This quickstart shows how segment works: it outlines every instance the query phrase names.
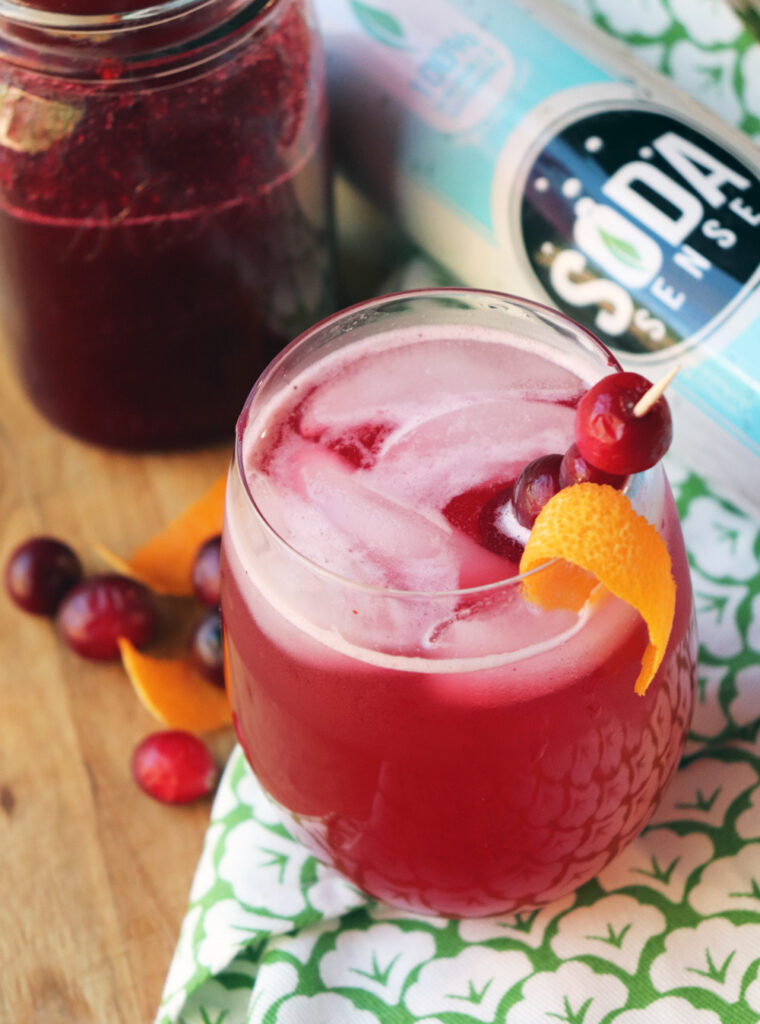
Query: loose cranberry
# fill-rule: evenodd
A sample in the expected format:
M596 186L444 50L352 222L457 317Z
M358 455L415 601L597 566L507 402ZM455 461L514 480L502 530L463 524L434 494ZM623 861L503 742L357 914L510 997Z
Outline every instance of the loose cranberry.
M82 569L79 559L69 546L51 537L41 536L28 539L14 550L7 563L5 573L5 583L8 594L19 608L36 615L53 615L64 596L82 577Z
M190 654L192 662L201 674L211 682L221 687L225 686L223 654L223 638L221 616L218 611L210 611L199 620L194 629L190 642Z
M152 637L156 623L157 615L151 594L144 586L128 578L114 574L103 574L87 578L68 593L61 604L58 619L63 636L69 646L82 656L97 660L106 660L117 657L119 653L117 642L119 638L129 639L136 647L144 646Z
M524 467L515 484L513 501L516 518L521 525L527 528L532 528L539 513L546 503L560 490L559 473L562 456L558 454L550 454L533 460Z
M559 478L560 489L578 483L589 482L599 484L605 484L621 490L628 477L606 473L587 462L580 453L577 444L572 444L563 457L560 465Z
M575 427L576 442L582 456L591 464L604 472L625 476L645 470L656 464L669 448L672 438L672 420L667 400L661 396L649 411L639 418L633 412L635 406L652 385L647 379L636 373L625 372L606 376L591 387L581 400L576 414Z
M146 794L161 802L177 804L189 802L209 794L214 788L217 778L217 768L209 751L199 738L189 733L178 730L170 730L151 734L144 738L134 750L131 763L132 774L136 783Z
M524 550L524 542L517 534L523 532L515 519L513 503L513 485L509 485L487 500L481 508L479 519L479 539L481 544L489 550L519 565Z
M194 563L192 575L192 583L195 596L201 603L213 607L218 607L220 602L220 570L221 536L217 535L206 541L199 549Z

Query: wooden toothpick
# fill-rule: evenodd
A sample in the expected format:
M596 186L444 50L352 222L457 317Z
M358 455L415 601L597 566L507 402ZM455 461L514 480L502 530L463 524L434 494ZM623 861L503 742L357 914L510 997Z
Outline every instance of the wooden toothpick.
M673 380L681 368L680 364L674 367L665 375L651 386L639 400L633 408L633 415L639 419L648 413L653 406L662 395Z

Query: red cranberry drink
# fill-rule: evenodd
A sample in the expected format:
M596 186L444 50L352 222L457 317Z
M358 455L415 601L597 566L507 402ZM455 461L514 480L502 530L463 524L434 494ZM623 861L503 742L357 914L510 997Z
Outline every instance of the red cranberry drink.
M238 425L236 461L229 480L222 557L222 601L236 731L259 780L312 851L376 898L417 911L480 916L552 900L592 878L645 825L680 757L693 699L695 653L688 567L673 501L660 465L626 477L587 464L575 445L577 408L593 383L618 369L606 350L574 323L547 309L491 293L443 290L388 297L344 312L308 332L276 359L254 389ZM634 607L599 586L578 612L533 604L518 564L539 510L560 486L591 479L556 495L601 491L646 517L675 579L675 609L664 655L644 696L633 691L649 644L647 626ZM617 393L630 375L615 374L611 387Z

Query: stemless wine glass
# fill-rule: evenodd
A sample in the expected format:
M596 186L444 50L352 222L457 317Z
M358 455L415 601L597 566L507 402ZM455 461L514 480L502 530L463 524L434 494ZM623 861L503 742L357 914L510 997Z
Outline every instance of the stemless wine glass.
M665 658L644 697L633 691L648 633L631 607L609 594L576 613L543 610L527 602L517 567L482 541L482 509L528 459L573 440L574 406L589 383L619 368L607 350L573 321L538 305L494 293L441 289L384 297L342 312L306 332L275 359L253 389L238 424L236 457L229 477L222 561L222 600L235 728L257 778L310 849L373 897L422 912L477 917L550 901L592 878L645 825L679 760L690 716L695 674L695 641L688 567L673 499L661 466L630 478L626 490L636 510L656 526L669 548L677 591L675 618Z

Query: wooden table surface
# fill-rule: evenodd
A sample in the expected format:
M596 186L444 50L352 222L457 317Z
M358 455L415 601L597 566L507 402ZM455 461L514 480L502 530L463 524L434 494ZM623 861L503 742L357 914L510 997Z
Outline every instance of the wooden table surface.
M50 621L20 613L0 589L0 1024L148 1024L153 1020L182 919L209 816L210 799L187 807L166 807L146 798L132 782L129 766L132 750L143 736L161 726L140 705L120 665L87 662L67 649ZM102 451L70 439L45 423L22 394L0 345L0 566L16 544L33 534L48 533L64 539L76 549L87 571L104 570L92 548L98 542L124 556L199 496L226 466L232 449L226 445L189 454L131 456ZM339 181L337 198L344 303L372 293L404 247L400 238L381 217ZM194 610L171 601L163 609L164 638L168 645L181 643ZM221 765L234 740L231 729L206 737Z
M49 620L22 614L12 605L3 588L0 607L0 1022L9 1024L141 1024L153 1018L177 936L208 819L210 799L188 807L167 807L148 799L132 782L129 766L132 749L145 734L161 727L141 706L119 664L87 662L67 649ZM104 568L91 549L97 541L125 555L202 492L227 465L229 445L185 455L131 456L103 452L69 439L45 424L22 395L8 364L0 359L0 556L3 566L11 548L31 534L48 533L66 540L78 551L87 571ZM233 745L230 729L209 738L220 763ZM165 622L185 618L188 609L171 602L163 610Z

